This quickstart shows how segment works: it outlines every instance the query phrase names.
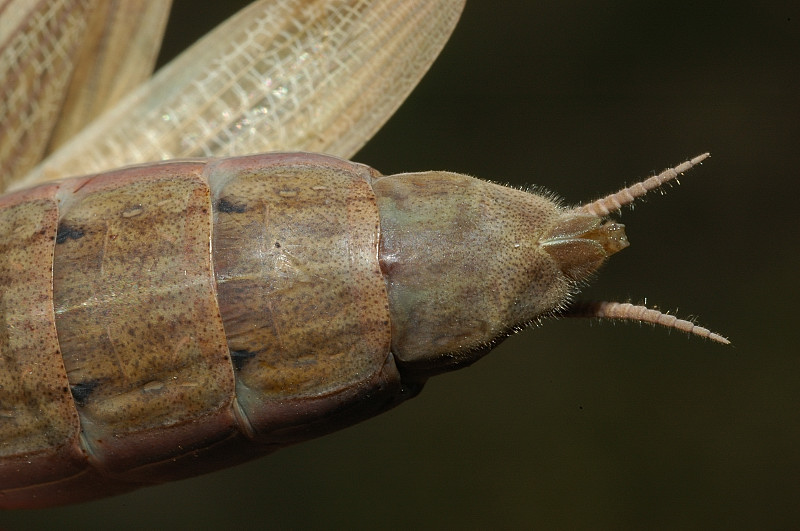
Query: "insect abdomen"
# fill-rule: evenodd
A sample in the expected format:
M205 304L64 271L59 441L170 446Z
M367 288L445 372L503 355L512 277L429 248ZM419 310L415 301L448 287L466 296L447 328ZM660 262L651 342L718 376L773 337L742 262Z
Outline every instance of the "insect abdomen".
M161 163L64 181L2 198L3 307L8 331L2 344L0 404L0 507L35 507L79 501L220 468L361 420L394 405L404 396L389 348L390 328L386 289L377 261L378 217L369 168L330 157L304 154L277 154L220 160Z
M164 162L49 184L0 198L0 312L5 322L0 341L0 507L37 507L81 501L214 470L356 423L414 396L430 375L471 364L514 330L556 312L659 323L723 342L727 340L707 330L644 307L618 305L568 306L569 297L609 256L628 245L622 225L606 220L593 210L629 202L704 159L705 155L584 207L563 208L549 198L446 172L382 176L368 167L327 156L302 153L275 153L228 159Z

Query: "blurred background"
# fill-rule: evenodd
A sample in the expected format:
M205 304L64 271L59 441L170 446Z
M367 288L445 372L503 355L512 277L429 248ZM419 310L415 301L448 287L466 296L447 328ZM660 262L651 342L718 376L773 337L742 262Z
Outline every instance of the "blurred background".
M561 195L568 203L590 200L707 150L713 157L660 196L656 194L621 215L633 246L612 258L583 297L648 303L690 318L731 338L732 348L646 326L571 320L551 321L513 337L472 367L432 379L418 398L368 422L227 471L75 507L0 514L1 528L133 529L486 528L790 528L800 520L800 328L792 317L800 286L798 271L800 168L800 5L786 1L709 3L612 1L494 2L471 0L448 46L423 81L388 124L354 159L388 173L437 169L457 171L520 186L535 184ZM237 9L236 2L177 1L163 56L176 53Z

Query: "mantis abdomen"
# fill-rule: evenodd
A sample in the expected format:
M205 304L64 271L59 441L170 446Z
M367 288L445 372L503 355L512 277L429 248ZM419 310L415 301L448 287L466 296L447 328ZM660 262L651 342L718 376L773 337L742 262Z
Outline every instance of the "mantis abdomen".
M0 312L3 322L0 350L0 508L37 507L82 501L228 466L363 420L416 395L429 376L471 364L513 331L555 312L657 322L723 341L709 331L644 308L569 306L569 299L607 257L628 245L621 225L605 220L605 215L702 160L704 156L582 208L564 208L546 197L443 171L383 176L369 167L329 156L304 153L274 153L234 158L161 162L45 184L0 198Z

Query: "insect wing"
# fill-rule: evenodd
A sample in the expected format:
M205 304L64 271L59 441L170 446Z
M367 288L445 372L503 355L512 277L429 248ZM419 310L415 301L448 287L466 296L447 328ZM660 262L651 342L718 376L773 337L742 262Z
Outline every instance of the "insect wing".
M120 0L113 2L97 0L55 0L47 2L33 2L29 0L6 0L0 4L0 121L3 125L3 140L0 144L0 190L25 175L50 151L74 135L133 88L151 76L171 4L169 0L146 2L138 0Z
M344 157L352 156L389 118L428 69L453 30L464 4L463 0L434 2L402 0L385 1L363 0L265 0L251 4L211 32L87 128L40 165L14 189L64 176L96 172L119 166L163 159L239 155L261 151L297 150L324 152Z

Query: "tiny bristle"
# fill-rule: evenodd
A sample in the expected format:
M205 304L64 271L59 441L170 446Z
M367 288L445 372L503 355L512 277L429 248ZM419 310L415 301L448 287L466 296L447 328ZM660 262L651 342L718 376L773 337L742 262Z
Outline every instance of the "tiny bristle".
M679 318L642 305L635 305L628 303L624 303L601 301L595 301L585 302L581 301L572 304L561 314L568 317L584 317L604 319L615 319L648 323L682 331L728 345L730 341L721 335L699 326L690 321Z
M699 164L710 156L710 153L705 153L695 157L676 166L665 170L659 174L651 177L593 202L582 206L578 209L584 212L598 216L603 217L620 210L624 206L630 205L638 198L642 197L648 192L659 188L669 181L675 180L678 176Z

